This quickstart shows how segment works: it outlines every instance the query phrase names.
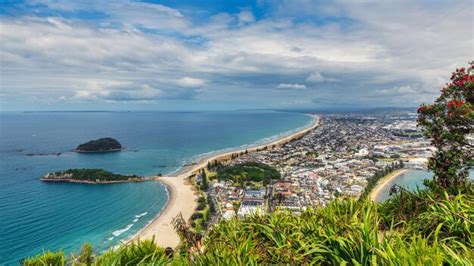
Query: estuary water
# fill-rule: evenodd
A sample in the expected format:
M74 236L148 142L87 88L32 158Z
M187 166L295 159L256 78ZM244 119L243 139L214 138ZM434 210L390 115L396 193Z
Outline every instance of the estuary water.
M383 187L378 196L375 200L378 202L382 202L390 197L390 190L392 186L396 184L402 187L415 191L417 188L422 189L427 188L423 184L423 180L427 179L431 180L433 176L432 172L424 170L420 170L408 169L408 170L394 178ZM474 179L474 171L471 170L469 173L469 178Z
M168 198L166 189L159 182L151 182L128 184L94 185L58 183L43 183L38 179L48 172L72 168L101 168L118 173L143 175L168 174L193 161L203 154L262 142L305 126L312 121L311 117L303 114L266 111L236 111L232 112L24 112L0 112L0 265L16 265L21 259L47 249L55 250L62 249L67 254L78 251L82 243L89 242L98 250L104 250L113 246L135 234L162 210ZM114 137L127 149L120 152L96 154L80 154L71 152L78 144L102 137Z

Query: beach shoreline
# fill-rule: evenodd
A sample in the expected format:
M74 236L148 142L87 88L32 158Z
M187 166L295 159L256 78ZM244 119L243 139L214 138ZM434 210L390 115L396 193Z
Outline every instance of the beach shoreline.
M307 133L313 129L319 124L319 116L310 114L306 114L314 119L309 124L291 131L283 133L282 135L271 139L267 141L254 143L255 144L242 145L238 147L219 150L208 153L203 154L196 156L195 160L188 162L186 166L181 167L165 176L177 176L184 175L190 172L196 172L204 167L197 167L204 163L210 162L215 161L216 157L226 156L230 156L233 154L239 154L242 152L248 151L249 153L254 152L258 149L262 149L266 146L271 150L271 146L277 144L277 146L281 146L296 139L293 135L298 135L303 132L305 133L303 135ZM291 138L291 140L284 142L287 138Z
M259 151L266 148L271 149L282 146L288 143L301 138L319 125L320 121L320 117L312 114L313 120L309 125L297 131L285 136L270 141L266 143L261 143L251 147L242 148L240 147L233 150L220 153L207 155L199 159L197 163L181 168L171 176L154 177L155 179L165 185L167 189L169 198L162 211L149 223L136 234L127 242L138 240L152 239L153 237L156 244L163 247L175 247L179 245L180 241L179 237L172 227L172 219L181 213L184 219L188 221L195 210L197 206L198 193L190 183L188 178L194 175L202 169L206 168L209 162L226 162L232 159L232 154L239 154L245 152L251 153Z
M408 169L398 169L390 173L378 181L376 185L371 192L369 196L372 201L377 202L377 200L379 196L382 191L387 185L389 183L396 178L401 175L405 173Z

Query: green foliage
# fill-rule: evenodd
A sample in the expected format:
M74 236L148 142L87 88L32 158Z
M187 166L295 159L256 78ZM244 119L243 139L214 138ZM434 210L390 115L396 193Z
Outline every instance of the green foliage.
M77 261L83 265L88 265L86 266L92 265L94 261L93 250L92 246L89 244L87 243L82 246L80 254L78 258L77 257Z
M164 248L159 247L154 243L154 239L148 240L141 241L137 243L134 242L129 244L120 246L117 250L111 249L106 252L97 259L96 264L99 265L142 265L158 263L159 264L164 264L171 260L166 254Z
M207 222L210 220L211 216L210 209L208 208L206 209L202 212L203 214L204 221Z
M205 209L207 205L206 203L198 203L197 210L201 211Z
M406 234L411 235L416 233L421 235L433 242L436 235L444 244L454 247L462 249L466 246L474 250L474 194L471 192L454 196L450 196L445 192L444 194L434 193L429 190L422 190L415 193L411 193L403 191L388 200L380 206L380 212L385 216L381 225L388 226L394 221L405 221L396 224L396 228L405 228Z
M207 190L209 186L208 184L207 175L204 169L202 169L200 174L202 179L200 188L202 191L206 191Z
M249 181L258 182L263 182L264 185L269 184L271 179L281 179L281 174L274 168L268 165L260 163L254 162L248 162L237 165L230 166L224 167L219 167L217 170L217 180L230 180L244 184Z
M211 198L212 197L208 197L207 200L208 205L209 207L209 211L212 213L216 213L217 210L214 202Z
M198 203L205 203L206 201L206 197L202 196L201 195L198 199Z
M204 217L204 215L200 212L196 212L191 215L191 220L194 220L199 219Z
M109 137L107 138L103 138L87 142L78 146L77 145L76 151L81 152L102 152L120 150L122 147L120 143L115 139Z
M432 188L441 187L440 192L446 191L451 194L458 194L458 188L467 182L469 163L473 158L474 150L472 145L467 138L467 136L474 133L474 63L470 63L472 64L467 68L456 69L451 78L451 82L441 89L441 94L432 105L421 105L418 110L418 124L423 130L424 135L431 140L432 145L436 148L436 151L429 161L428 168L434 172L433 183L430 183Z
M68 169L66 170L53 173L53 175L59 178L73 179L77 180L90 181L97 181L95 180L104 181L119 181L128 180L131 178L136 179L141 177L134 175L125 175L117 174L101 169Z
M22 265L27 266L48 266L52 265L57 266L61 266L66 265L66 258L63 252L61 251L54 252L48 251L47 251L42 254L38 255L34 257L28 258L22 261Z
M434 231L420 233L414 224L401 223L397 226L392 226L388 228L378 228L382 220L379 206L368 201L358 202L351 200L334 201L324 208L306 211L300 216L296 216L289 213L280 211L264 216L254 216L241 220L234 219L222 222L210 232L205 242L206 254L196 259L203 263L216 263L240 259L239 263L257 263L322 264L337 265L341 264L364 265L439 265L445 263L463 263L470 260L462 255L473 246L467 243L473 239L457 237L458 246L452 244L454 235L461 233L454 230L444 230L442 224L449 228L453 228L454 222L446 224L437 220L433 221ZM459 226L464 229L463 234L472 236L472 228ZM425 223L420 212L418 225L421 226ZM450 215L447 220L452 219L454 215ZM445 217L449 213L444 212Z

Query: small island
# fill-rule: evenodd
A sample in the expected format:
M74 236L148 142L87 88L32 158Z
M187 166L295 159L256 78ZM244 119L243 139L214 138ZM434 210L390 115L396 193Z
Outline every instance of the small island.
M60 171L47 174L41 178L42 181L49 182L65 182L76 183L99 184L115 183L134 182L141 182L153 179L149 177L142 177L135 175L125 175L117 174L101 169L68 169L66 170Z
M121 144L115 139L113 138L108 137L106 138L101 138L96 140L92 140L88 142L78 145L75 150L77 152L83 153L108 152L120 151L122 148Z

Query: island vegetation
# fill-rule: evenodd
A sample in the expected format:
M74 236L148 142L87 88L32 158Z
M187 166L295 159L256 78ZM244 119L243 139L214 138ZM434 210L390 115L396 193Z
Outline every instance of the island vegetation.
M88 142L78 145L75 150L77 152L85 153L100 152L107 152L120 151L122 148L122 146L116 139L108 137L106 138L101 138L96 140L92 140Z
M68 169L66 170L60 171L47 174L41 178L42 181L51 182L62 182L85 183L107 183L130 182L135 182L144 181L147 179L136 175L125 175L117 174L101 169Z
M62 251L53 252L49 251L23 261L23 265L216 265L253 265L264 264L315 265L474 265L474 185L467 179L466 170L471 166L473 149L466 137L474 132L474 63L467 69L458 69L453 75L452 82L443 88L441 96L431 105L423 105L418 109L419 123L425 135L437 149L428 166L434 175L423 190L411 191L398 187L392 187L392 197L382 203L375 203L365 197L361 200L349 198L335 199L326 206L317 208L309 208L298 215L282 209L262 216L257 214L221 221L211 227L205 236L191 229L181 216L175 218L173 225L181 239L181 245L174 249L156 246L153 240L140 241L113 248L104 253L92 252L90 245L85 245L80 254L67 257ZM232 168L222 172L224 177L232 178L234 174ZM205 203L207 199L201 197L199 202ZM195 219L200 219L202 215L196 215ZM378 177L373 177L374 184Z

